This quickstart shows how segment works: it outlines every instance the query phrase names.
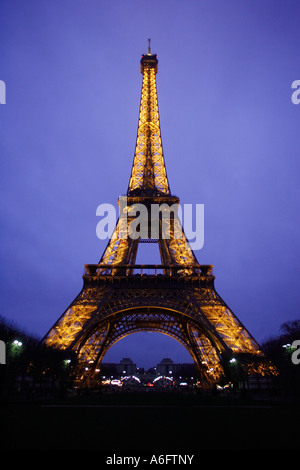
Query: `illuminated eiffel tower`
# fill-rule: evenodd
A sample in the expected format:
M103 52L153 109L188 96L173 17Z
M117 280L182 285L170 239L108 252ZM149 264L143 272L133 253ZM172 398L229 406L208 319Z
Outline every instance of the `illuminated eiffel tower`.
M264 358L259 345L214 289L214 277L211 265L200 265L186 238L183 229L172 211L167 224L160 216L158 233L155 238L149 233L136 238L130 236L129 228L136 216L131 214L138 203L149 209L154 203L161 209L160 214L179 203L179 199L171 194L164 161L157 99L156 76L158 69L157 55L151 53L149 40L148 54L143 54L140 63L143 78L140 105L138 128L133 164L126 198L119 198L120 215L113 234L98 264L85 265L82 290L57 321L44 338L46 345L75 352L77 359L77 379L86 384L96 380L102 359L110 347L122 338L134 332L153 331L163 333L179 341L189 352L197 365L202 383L214 384L224 376L229 361L235 361L238 354L247 353L254 357ZM158 244L161 260L161 265L135 265L139 243L151 242ZM168 238L164 235L168 229Z

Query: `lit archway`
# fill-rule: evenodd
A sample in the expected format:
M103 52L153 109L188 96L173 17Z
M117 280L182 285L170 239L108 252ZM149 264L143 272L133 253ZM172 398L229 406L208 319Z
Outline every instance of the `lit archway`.
M113 314L99 321L84 332L76 347L81 368L81 378L84 382L92 380L95 370L99 368L104 356L113 345L121 339L133 333L144 331L155 331L169 336L182 344L192 357L203 380L211 383L219 379L224 374L221 362L222 345L207 326L180 312L164 308L151 306L127 309Z

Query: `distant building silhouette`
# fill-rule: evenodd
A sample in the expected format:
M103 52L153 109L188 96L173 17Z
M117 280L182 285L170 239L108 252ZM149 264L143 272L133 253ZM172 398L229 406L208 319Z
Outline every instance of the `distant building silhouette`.
M194 363L175 363L169 358L163 358L160 363L157 363L156 370L159 375L167 376L171 376L175 378L182 376L183 377L196 377L197 373L196 367Z
M163 358L160 363L157 364L156 370L160 376L161 375L168 376L174 374L175 372L175 365L173 361L169 358Z
M134 375L136 372L136 366L130 358L123 358L117 366L118 373L122 375L122 374L129 375Z
M154 376L159 376L159 375L177 378L181 377L185 378L196 377L198 372L194 363L174 363L171 358L164 358L155 366L150 367L147 372ZM125 375L129 376L134 375L144 375L145 373L144 368L140 368L129 358L124 358L118 363L107 363L103 362L101 365L101 375L108 377L120 377Z

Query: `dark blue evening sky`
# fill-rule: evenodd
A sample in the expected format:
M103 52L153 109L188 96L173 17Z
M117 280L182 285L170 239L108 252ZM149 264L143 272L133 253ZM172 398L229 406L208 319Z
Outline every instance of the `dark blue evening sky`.
M300 106L292 103L292 82L299 79L300 3L296 0L230 0L224 1L61 0L42 1L0 0L0 79L6 83L6 104L0 106L1 194L1 314L28 331L42 337L81 290L84 264L98 262L107 243L96 238L96 207L103 202L116 205L119 195L126 193L134 152L142 77L139 64L141 54L147 52L147 38L152 37L152 51L158 54L159 64L157 83L163 145L171 191L180 197L182 203L205 204L205 246L195 253L200 263L214 265L216 289L242 322L259 342L278 333L282 322L299 318L299 212ZM176 341L155 333L137 333L126 338L111 348L104 360L114 361L128 355L141 366L150 366L167 355L177 362L192 359Z

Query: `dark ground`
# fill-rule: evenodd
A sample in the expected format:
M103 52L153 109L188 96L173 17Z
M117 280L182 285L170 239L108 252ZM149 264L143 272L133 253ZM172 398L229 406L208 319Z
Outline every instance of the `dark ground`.
M135 455L144 452L159 452L164 454L189 452L196 454L204 450L281 450L286 449L295 450L300 448L300 402L290 402L220 397L176 394L177 393L127 393L104 395L97 393L82 396L31 403L7 403L1 405L0 414L2 435L0 447L4 450L95 450L102 456L118 453Z

